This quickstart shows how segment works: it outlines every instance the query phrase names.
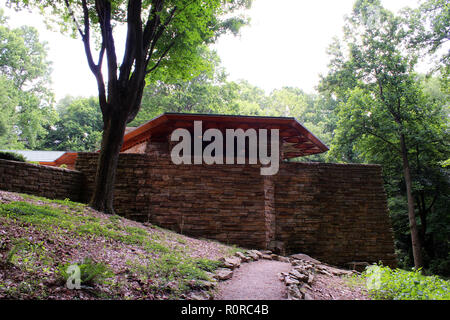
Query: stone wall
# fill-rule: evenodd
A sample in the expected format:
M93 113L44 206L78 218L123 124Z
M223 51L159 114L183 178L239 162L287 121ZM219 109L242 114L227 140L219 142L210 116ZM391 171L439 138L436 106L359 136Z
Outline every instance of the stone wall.
M79 197L81 186L82 174L77 171L54 167L46 166L14 161L4 160L0 159L0 189L13 192L25 193L55 199L63 199L68 198L74 201L79 201Z
M154 152L151 156L144 154L121 154L119 159L114 194L114 205L117 213L131 219L155 224L188 235L213 239L226 243L256 248L265 248L267 244L266 236L265 202L264 177L260 175L260 166L222 165L174 165L169 157L160 155L165 153ZM87 201L92 193L98 154L80 153L77 159L76 169L84 173L86 188L82 195L83 201Z
M149 154L120 154L115 189L115 208L119 214L131 219L145 221L189 235L207 238L251 248L267 248L274 244L282 247L286 253L303 252L328 263L339 265L352 261L383 262L390 265L395 265L393 237L383 185L381 167L373 165L347 165L308 163L282 163L278 174L271 177L260 176L260 168L256 165L174 165L168 156L168 145L154 143ZM98 154L79 153L76 168L84 173L84 191L81 199L87 202L92 192Z
M395 265L393 234L388 214L387 199L383 185L381 167L376 165L308 163L285 163L281 164L279 173L275 177L276 240L284 244L286 252L302 252L328 263L340 265L350 261L358 261L377 262L381 260L386 264Z
M148 177L149 156L142 154L121 154L119 160L114 188L114 206L118 214L128 218L143 222L149 221L150 207L150 202L148 198L148 189L151 183ZM99 153L79 153L77 158L76 169L83 172L83 188L80 195L80 200L86 203L90 200L94 187L97 164Z

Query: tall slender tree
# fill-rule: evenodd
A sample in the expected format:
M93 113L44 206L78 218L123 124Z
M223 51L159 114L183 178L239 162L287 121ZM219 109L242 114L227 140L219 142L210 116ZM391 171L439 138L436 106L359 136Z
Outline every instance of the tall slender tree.
M159 79L165 80L173 78L188 79L198 74L201 69L206 67L198 49L200 45L213 42L220 35L228 31L237 32L247 21L242 16L230 15L234 10L251 6L251 0L151 0L147 1L137 0L39 0L31 1L9 0L17 8L36 6L43 12L50 10L53 19L57 19L62 28L80 36L83 43L88 64L97 82L99 103L103 120L103 132L94 192L90 204L95 209L109 213L114 213L113 202L113 187L118 159L126 125L134 119L139 111L146 80ZM120 25L126 25L126 37L122 61L119 64L114 30ZM99 43L97 55L95 60L92 44L92 38L97 39ZM103 76L103 64L106 55L107 78Z
M351 145L361 153L380 152L380 146L400 159L403 170L403 177L406 190L409 223L415 268L423 267L422 248L415 213L410 161L409 156L415 133L415 124L425 121L430 114L420 89L417 84L413 68L417 60L415 56L404 53L404 40L406 36L401 19L382 7L379 0L359 0L355 3L352 15L347 18L344 43L348 46L348 53L343 52L336 44L333 48L333 58L330 73L322 80L321 89L332 93L341 100L339 108L339 121L335 141L342 140L337 145ZM358 149L358 144L364 146Z

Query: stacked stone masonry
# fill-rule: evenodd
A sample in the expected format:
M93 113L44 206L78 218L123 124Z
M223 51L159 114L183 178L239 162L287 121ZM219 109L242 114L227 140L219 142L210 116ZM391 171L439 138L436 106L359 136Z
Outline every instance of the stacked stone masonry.
M44 166L21 162L5 160L0 159L0 189L14 192L30 194L55 199L64 199L68 198L74 201L79 201L82 177L82 173L77 171L54 167Z
M259 165L174 165L169 156L168 143L145 144L135 146L141 153L122 153L119 158L114 194L114 205L118 214L137 221L148 222L192 236L212 239L249 248L279 250L285 254L301 252L331 264L342 265L352 261L382 262L395 267L396 262L391 225L389 220L386 195L383 186L381 167L376 165L308 163L281 162L278 174L273 176L261 176ZM0 189L58 199L68 198L74 201L88 202L93 190L98 153L79 153L77 158L76 171L0 159Z
M174 165L170 159L167 144L154 144L144 149L152 151L145 154L120 154L115 187L115 208L119 214L131 219L150 222L191 236L208 238L249 248L273 249L273 244L282 248L283 253L303 252L327 263L342 265L351 261L383 262L394 267L396 263L392 231L388 214L387 201L383 186L381 167L376 165L307 163L282 162L277 176L261 176L259 165ZM79 153L75 169L84 173L84 190L80 199L87 202L92 192L98 154Z

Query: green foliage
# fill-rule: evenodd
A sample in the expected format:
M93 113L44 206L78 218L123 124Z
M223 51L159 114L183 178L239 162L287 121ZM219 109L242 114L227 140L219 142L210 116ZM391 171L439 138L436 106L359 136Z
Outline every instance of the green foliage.
M0 103L2 110L0 117L0 148L20 148L24 147L32 149L37 148L40 139L46 136L48 129L56 119L56 115L52 107L53 95L49 88L50 80L50 64L47 60L47 49L45 43L40 42L37 30L31 27L25 26L18 28L10 28L7 23L7 18L3 18L3 11L0 11L0 57Z
M99 148L102 135L103 126L102 117L98 103L98 99L94 97L86 98L68 96L60 100L56 108L59 120L55 123L48 135L42 143L42 147L46 149L66 151L68 150L77 151L94 151Z
M12 81L8 80L5 76L1 74L0 77L0 105L2 106L0 116L0 147L9 149L18 148L22 147L22 144L18 142L18 136L14 129L14 123L18 123L18 116L15 109L18 103L19 94L14 85Z
M0 159L17 161L22 162L26 162L26 160L23 156L23 155L17 153L11 152L0 152Z
M45 16L49 25L58 26L63 32L78 36L86 31L84 23L89 25L89 35L109 48L100 54L99 65L105 53L108 58L109 80L107 85L109 94L115 92L113 96L132 96L123 108L128 109L126 116L131 122L139 110L141 95L138 91L136 97L120 87L132 86L132 90L141 91L145 83L188 81L211 69L212 61L203 57L204 45L213 43L219 36L229 32L237 34L240 28L248 23L248 19L236 11L251 7L251 0L216 0L210 1L194 0L140 1L129 6L127 1L121 0L105 2L102 6L103 10L108 13L107 18L98 11L99 6L89 1L82 3L75 1L31 1L9 0L8 4L19 9L34 7L52 14ZM109 29L100 24L101 19L105 19L104 24L115 26L130 23L127 36L126 49L120 68L113 45L113 28ZM107 104L123 104L125 101L117 101L112 97L106 98L103 93L105 89L101 68L94 68L96 62L90 61L90 67L98 81L101 107L105 108ZM133 53L139 44L134 37L138 33L141 38L144 58ZM92 58L91 45L85 42L88 58ZM141 24L132 25L132 21L137 15ZM127 86L123 81L128 81ZM117 81L121 82L119 87Z
M450 282L442 279L436 276L428 276L422 275L420 270L407 271L400 269L393 270L388 267L374 265L367 268L363 274L363 277L366 281L366 286L371 297L375 299L390 300L450 300Z
M189 292L193 283L200 280L209 281L211 280L206 272L211 272L215 270L220 266L221 262L200 258L194 258L175 252L161 254L158 258L149 261L144 265L138 263L128 262L133 273L138 274L142 282L150 284L150 290L154 292L164 293L169 295L169 297L176 297L183 293Z
M438 52L441 48L445 49L445 45L448 44L450 29L450 6L447 0L428 0L422 2L418 8L413 10L411 9L405 11L405 16L409 29L409 39L408 44L411 50L421 50L423 54L433 55ZM440 54L437 66L439 68L448 66L450 62L450 52L447 50L442 50L442 54Z
M42 241L37 243L31 242L26 238L19 238L12 241L12 248L8 252L4 261L7 264L12 264L28 272L45 271L47 267L51 266L54 263Z
M217 269L222 265L222 262L218 261L211 260L202 258L200 258L195 261L195 262L197 266L201 269L209 272L213 272Z
M130 271L133 275L133 279L140 279L142 294L159 294L166 295L172 298L180 298L180 295L189 292L194 284L201 285L200 280L211 280L208 273L217 269L222 263L218 261L201 258L191 257L189 253L189 247L185 245L179 246L181 236L173 232L157 228L147 228L137 225L125 224L124 218L116 215L100 218L92 216L90 211L86 210L85 206L68 200L50 200L40 197L22 195L38 204L22 201L0 204L0 218L7 223L19 223L47 233L56 234L58 239L68 236L91 241L98 241L100 237L109 241L115 241L142 249L146 253L135 253L136 261L129 261ZM76 264L80 269L81 275L81 285L88 286L95 284L101 284L105 286L118 286L122 285L109 267L100 261L86 259L82 261L70 262L65 258L58 264L51 259L43 243L32 243L25 238L14 243L10 251L10 261L16 265L40 273L49 266L56 267L56 277L67 282L71 274L67 273L69 265ZM8 296L20 298L25 293L17 292L8 292ZM59 256L57 260L61 261Z
M84 260L80 262L71 263L67 263L60 265L58 269L61 276L65 283L71 275L67 273L68 266L74 265L78 266L80 270L80 284L86 286L91 286L97 283L103 283L105 280L114 276L114 274L110 268L106 264L102 262L96 262L90 258L84 258Z
M319 87L324 98L330 100L331 114L336 126L329 126L333 131L328 161L377 163L382 165L391 216L393 223L397 248L402 267L410 267L412 260L412 254L402 157L401 138L404 137L412 180L412 194L417 213L420 239L423 245L424 266L445 275L449 275L450 269L445 270L449 247L447 240L449 236L447 207L449 203L448 195L450 183L447 171L442 170L441 162L447 160L450 149L449 141L448 92L443 82L436 78L419 76L413 71L417 61L417 52L408 52L403 49L411 38L404 18L393 14L381 6L380 1L357 0L352 15L346 19L343 41L336 40L330 47L331 60L328 74L323 78Z
M295 117L311 131L326 143L331 141L331 136L335 123L330 117L331 113L329 108L333 108L331 100L307 94L298 88L286 87L273 91L268 95L261 89L245 81L231 82L227 80L220 66L220 61L216 54L205 49L203 55L215 63L212 70L203 72L197 77L189 81L180 81L173 83L167 83L159 82L150 84L145 88L140 112L130 126L139 126L165 112L197 113L214 114L232 114L266 116L284 116ZM313 156L300 159L308 161L324 161L324 156Z

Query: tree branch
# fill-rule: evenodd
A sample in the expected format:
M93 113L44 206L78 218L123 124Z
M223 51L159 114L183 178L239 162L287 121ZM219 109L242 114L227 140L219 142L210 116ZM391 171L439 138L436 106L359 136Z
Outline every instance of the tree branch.
M129 77L133 63L136 57L136 53L138 50L142 50L142 48L138 48L138 43L143 41L141 40L139 41L138 33L142 33L142 25L140 16L142 1L138 0L129 0L128 4L127 13L127 36L126 40L125 51L120 70L119 82L122 87L126 87Z
M103 116L106 112L107 104L107 100L105 90L105 86L102 73L101 72L101 66L103 58L104 52L104 45L102 42L102 47L99 54L99 62L97 66L93 59L92 53L90 45L90 30L89 11L86 0L82 0L83 13L84 19L84 33L82 36L82 40L84 45L85 51L89 66L96 79L99 93L99 103Z
M431 203L428 207L429 208L425 208L425 213L429 212L434 205L438 197L438 194L436 193L433 198L432 202Z
M83 13L84 17L84 35L82 36L82 40L84 44L85 49L85 53L88 61L88 64L92 72L96 75L98 71L98 66L94 63L90 46L90 30L89 13L86 0L82 0Z
M156 33L151 41L147 44L144 51L148 52L146 60L146 65L148 65L149 61L150 61L157 43L164 31L168 25L172 20L176 11L177 11L177 7L175 6L171 11L168 18L164 23L164 24L160 26L156 32ZM150 48L148 51L148 45ZM150 46L150 42L151 42L151 46ZM148 74L148 73L149 72L145 73Z
M105 49L108 63L108 101L113 101L116 92L117 82L117 58L116 56L114 40L112 32L111 19L111 5L110 1L106 0L96 0L96 11L99 18L100 26L102 33L102 39L105 45Z
M153 38L155 34L156 29L160 22L160 17L158 13L162 11L164 0L155 0L150 11L146 25L144 29L144 33L143 37L144 49L146 53L150 45L150 43Z
M72 18L81 37L83 37L84 36L80 26L70 5L68 1L69 0L64 0L65 4L68 10L70 15Z
M365 126L363 126L363 130L367 133L377 138L378 138L386 143L392 147L397 151L400 152L400 150L395 144L381 136L377 134Z
M173 46L175 43L175 41L172 41L172 42L165 50L162 54L157 62L153 67L146 71L146 75L150 73L156 69L160 64L163 59L167 54Z
M100 50L99 55L97 66L98 66L99 70L101 70L103 62L103 61L105 50L106 49L104 41L102 41L102 45Z

